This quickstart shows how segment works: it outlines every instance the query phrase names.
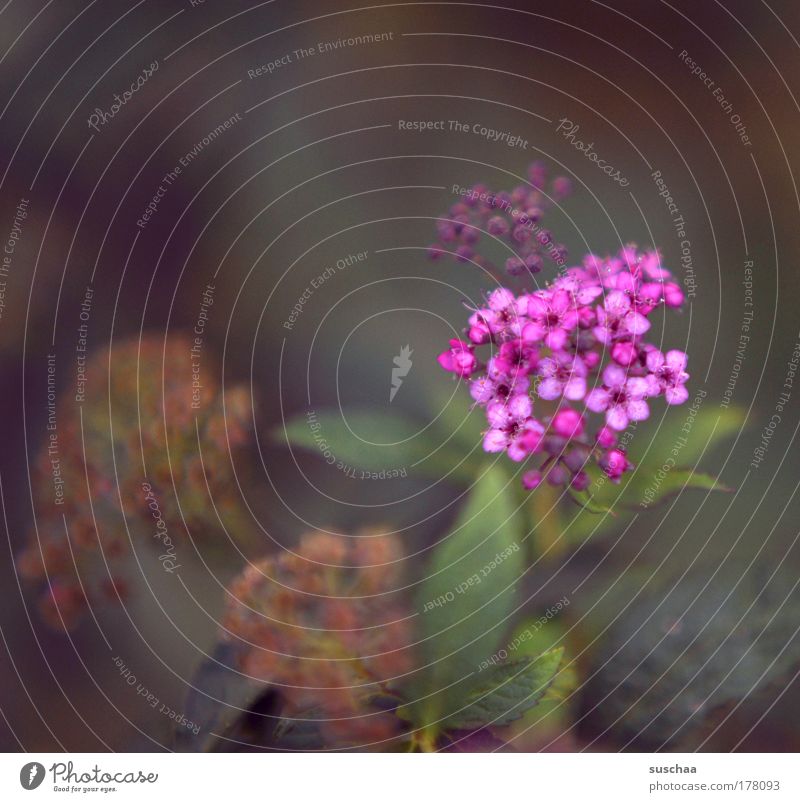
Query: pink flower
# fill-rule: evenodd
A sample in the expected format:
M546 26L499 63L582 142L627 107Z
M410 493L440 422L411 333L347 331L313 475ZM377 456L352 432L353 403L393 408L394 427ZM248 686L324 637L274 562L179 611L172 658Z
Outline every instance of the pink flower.
M506 218L499 216L495 216L490 218L487 224L487 232L493 236L503 236L508 234L510 226Z
M556 434L567 439L582 436L584 429L584 421L583 417L577 410L570 408L565 408L556 413L551 422L551 427Z
M541 484L542 478L541 472L537 470L532 470L525 473L522 478L522 484L525 490L533 490Z
M538 349L530 345L524 343L519 339L515 339L503 343L496 356L490 360L487 371L491 377L495 378L499 375L510 377L520 375L529 375L534 372L538 364Z
M573 474L570 484L571 488L577 491L584 491L589 487L591 480L586 471L580 470Z
M618 337L626 337L642 335L648 331L651 324L645 316L635 310L629 296L624 292L616 290L608 294L603 305L596 308L598 323L593 332L599 341L605 344L609 344Z
M632 272L621 272L605 283L608 288L623 292L628 296L635 311L645 316L649 314L661 299L662 293L662 284L643 282L641 272L638 268Z
M541 379L537 387L538 396L545 400L555 400L563 395L566 399L575 401L583 399L586 393L586 381L587 369L582 359L578 356L571 356L557 351L554 356L542 359L537 369Z
M572 183L568 177L560 176L553 180L553 194L556 200L560 201L568 197L572 191Z
M594 460L615 483L632 465L617 444L617 435L631 423L649 417L648 398L662 395L669 405L687 401L686 353L672 350L664 354L643 338L652 326L648 316L658 309L682 307L685 294L655 250L640 251L633 243L606 257L587 254L577 266L565 267L566 251L539 222L555 198L569 191L569 183L559 178L547 193L548 178L540 165L533 165L528 183L497 193L476 184L439 224L439 249L432 247L431 254L467 258L482 268L493 269L476 247L481 233L488 233L508 248L507 273L527 277L541 271L546 257L560 266L559 275L543 288L518 292L499 286L487 294L484 306L470 313L465 341L451 340L449 350L438 358L443 368L470 379L470 392L475 403L484 407L489 425L482 447L492 453L506 451L511 459L518 462L537 454L536 464L524 472L523 485L530 490L543 481L577 490L588 488L587 465ZM546 430L532 411L531 376L536 378L535 396L556 406ZM488 361L479 362L474 349L487 344L493 348ZM603 414L593 432L589 412Z
M548 483L554 486L559 486L567 483L570 479L571 474L567 467L560 462L556 462L548 471L547 478Z
M474 347L468 343L456 338L450 340L450 348L438 356L438 361L442 368L447 371L452 372L461 377L468 377L477 369L478 363L477 359L474 354Z
M684 294L679 285L673 282L669 282L663 286L663 296L666 305L673 308L678 308L683 305L685 299Z
M598 431L596 435L596 441L599 447L603 449L608 449L616 443L617 437L616 433L607 426L603 426Z
M472 314L469 319L469 325L468 336L471 342L477 345L481 345L491 342L493 336L496 323L496 316L491 310L479 309Z
M490 328L495 336L501 338L518 337L524 323L525 303L514 295L509 289L499 288L490 293L488 298L489 308L493 316Z
M650 385L644 377L628 377L624 369L612 363L607 366L603 372L604 386L591 390L586 399L586 407L595 412L605 412L606 422L611 428L620 431L625 429L631 420L638 421L646 419L649 415L649 409L645 399L649 394Z
M527 314L531 321L522 330L523 339L530 343L543 341L552 350L560 350L566 345L570 334L578 325L579 319L577 304L566 290L556 290L554 291L541 291L528 297Z
M562 290L568 292L578 306L585 308L603 294L603 288L593 280L588 277L586 273L579 268L571 268L566 275L559 277L552 285L557 290Z
M625 452L619 449L610 449L600 460L600 466L612 482L617 483L625 472L634 466L628 460Z
M633 341L619 341L612 346L611 353L612 359L618 364L627 367L635 363L639 357L639 351L636 345Z
M531 381L524 374L518 373L511 377L504 374L497 374L494 379L489 375L482 376L470 383L470 394L477 404L484 406L496 400L503 401L513 396L527 393Z
M688 359L686 354L678 350L670 350L665 355L656 349L647 353L646 364L651 375L650 379L654 395L663 392L666 402L671 405L684 403L688 397L688 392L684 385L689 378L689 374L685 372Z
M512 396L507 402L493 401L487 408L487 418L491 427L485 434L483 444L484 450L491 453L507 450L509 457L516 462L522 461L539 447L544 431L543 426L532 417L532 403L527 395Z
M642 272L655 281L661 281L671 277L669 271L664 268L661 263L661 257L658 251L649 251L642 255L639 260Z
M446 254L460 262L474 261L492 270L494 265L474 255L468 257L466 252L449 246L459 242L463 245L475 246L483 233L511 247L513 254L506 262L508 272L513 275L534 274L540 271L545 258L562 265L565 259L566 248L554 241L549 231L541 227L540 222L546 211L571 193L571 182L563 177L549 180L545 168L535 168L536 180L533 189L530 183L519 184L511 191L494 192L484 185L476 184L468 190L461 201L451 206L446 218L439 220L437 226L439 243L428 251L434 259ZM544 190L549 182L549 191Z
M495 312L499 313L504 312L509 309L515 307L517 299L512 291L506 288L498 288L490 293L487 300L490 309Z

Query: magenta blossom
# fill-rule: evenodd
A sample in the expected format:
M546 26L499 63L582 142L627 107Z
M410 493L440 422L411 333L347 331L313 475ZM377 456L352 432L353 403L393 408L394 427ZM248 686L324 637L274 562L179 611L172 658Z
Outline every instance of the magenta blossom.
M487 418L491 427L484 436L483 447L488 452L507 451L510 458L518 462L523 460L539 447L544 430L543 426L532 417L532 404L528 395L516 395L506 402L494 401L487 408Z
M529 460L524 469L523 486L531 490L544 481L582 493L589 489L593 461L614 483L633 467L617 441L617 432L649 416L648 400L662 395L669 405L687 401L687 355L675 349L664 353L643 339L651 327L650 315L659 310L683 306L685 296L656 251L641 251L632 244L605 258L589 253L578 266L564 267L565 251L539 223L549 204L543 168L533 166L528 183L497 194L478 184L453 206L439 226L440 249L432 249L433 255L456 254L486 269L493 267L476 252L479 233L487 233L510 247L508 273L529 276L540 272L547 257L562 267L552 283L517 292L501 286L488 293L482 307L471 311L466 332L467 340L454 339L439 361L444 369L469 380L470 392L476 404L484 407L489 426L482 445L490 453L506 452L513 461ZM474 350L486 345L492 353L481 362ZM532 396L542 405L542 415L534 416ZM603 415L594 427L591 413Z
M674 308L680 308L683 304L685 300L683 291L678 284L672 282L664 284L663 291L663 296L665 304L669 307Z
M684 385L689 378L689 374L685 372L688 359L686 354L678 350L671 350L664 354L656 349L647 353L646 364L650 374L649 378L652 390L651 395L664 394L667 403L673 405L684 403L688 397L688 392Z
M561 350L569 338L571 332L577 327L579 320L577 305L569 293L564 290L542 291L528 297L527 312L530 321L522 330L522 338L526 343L543 342L553 350Z
M487 367L487 371L493 378L499 375L507 376L530 375L535 372L539 361L539 352L537 348L525 343L519 339L502 343L496 356L491 359Z
M557 279L553 284L554 289L568 292L580 313L582 310L591 311L589 305L603 293L603 288L598 284L591 283L586 281L586 272L578 268L571 268L565 275Z
M527 490L533 490L541 484L542 478L542 473L538 470L532 470L525 473L522 478L523 487Z
M562 176L549 180L545 166L537 166L526 182L517 186L511 192L501 191L495 192L482 184L476 184L462 193L463 199L451 206L446 217L437 222L438 242L430 247L429 252L436 259L447 256L463 263L474 262L490 270L494 269L494 265L478 253L476 247L483 235L498 241L514 254L506 258L506 269L510 275L532 275L538 273L547 259L561 266L565 263L566 248L553 240L551 233L540 224L550 208L567 197L571 191L571 182Z
M603 371L603 386L592 389L586 398L586 407L595 412L605 412L606 422L611 428L620 431L626 428L631 420L638 421L646 419L649 415L649 408L646 401L651 386L645 377L629 377L623 368L615 364L609 364Z
M574 437L578 437L583 434L584 428L584 422L583 418L579 412L572 408L567 408L559 411L553 418L551 422L551 427L556 434L567 439Z
M438 356L438 361L442 368L459 376L467 378L473 374L478 366L478 361L474 354L474 347L468 343L456 338L450 340L450 348Z
M488 295L488 307L476 309L469 319L470 327L468 333L469 339L476 344L484 344L492 340L499 342L514 337L518 337L524 320L525 308L525 303L523 299L517 299L511 291L504 288L499 288Z
M488 375L482 376L470 383L470 394L477 404L484 406L494 401L503 401L515 395L527 394L530 382L527 376L520 374L510 377L504 374L497 374L495 379Z
M603 305L596 308L598 324L594 330L595 337L602 343L609 344L619 337L626 338L641 335L647 332L650 327L650 323L646 316L635 309L629 296L624 292L616 290L608 294Z
M555 356L542 359L538 366L541 379L536 389L538 396L545 400L556 400L562 396L569 400L575 401L583 399L586 394L586 378L588 371L582 359L578 356L571 356L562 352L555 352Z
M610 450L600 458L600 467L613 483L618 483L624 473L633 467L629 461L624 451L615 448Z
M597 431L596 440L597 445L602 449L608 449L617 442L617 433L608 426L603 426Z

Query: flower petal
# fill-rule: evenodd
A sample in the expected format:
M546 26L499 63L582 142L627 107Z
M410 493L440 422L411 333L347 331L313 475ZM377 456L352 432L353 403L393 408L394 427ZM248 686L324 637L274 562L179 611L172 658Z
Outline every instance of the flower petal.
M635 400L643 398L649 394L650 386L649 382L644 377L633 377L628 379L625 385L627 395Z
M631 305L630 299L624 292L618 291L613 291L606 297L604 305L605 311L611 316L621 318L630 311Z
M628 417L632 420L637 421L645 420L649 417L650 411L647 402L644 400L632 400L627 403L626 409Z
M546 333L546 329L540 322L531 322L526 324L522 330L522 338L524 342L529 343L542 341Z
M564 396L569 400L577 401L581 399L585 396L587 387L585 379L579 376L574 376L567 381L564 390Z
M437 360L442 368L447 371L452 372L454 369L454 361L452 352L448 350L449 351L444 352L437 357Z
M657 350L652 350L647 354L646 361L646 365L648 370L653 373L657 372L665 363L665 357L663 353Z
M682 384L677 386L667 388L665 392L665 400L667 404L674 405L683 404L688 398L689 392Z
M488 404L486 411L487 420L492 428L501 429L505 428L509 424L511 417L505 402L501 400L494 400Z
M554 400L560 397L564 388L563 383L554 378L545 378L537 385L537 392L540 398L547 400Z
M676 373L680 373L685 370L688 360L687 354L678 350L671 350L666 353L665 361L669 368Z
M509 399L508 407L509 413L514 419L524 419L530 417L532 410L532 403L530 397L526 393L513 396Z
M627 371L620 366L613 363L607 365L602 374L603 382L608 388L615 388L622 387L625 383L627 376Z
M558 351L564 347L568 338L567 332L561 328L552 328L545 337L545 344L554 351Z
M603 388L593 388L587 396L585 403L587 408L595 412L602 412L608 408L609 400L609 392Z
M606 423L612 428L618 431L622 431L628 426L629 420L625 407L620 404L616 404L608 409L606 412Z
M651 325L648 319L643 315L636 312L631 312L624 318L624 326L627 331L635 335L641 335L648 331Z
M499 429L489 429L486 433L483 440L483 447L486 452L495 453L505 450L508 444L508 438L505 432Z

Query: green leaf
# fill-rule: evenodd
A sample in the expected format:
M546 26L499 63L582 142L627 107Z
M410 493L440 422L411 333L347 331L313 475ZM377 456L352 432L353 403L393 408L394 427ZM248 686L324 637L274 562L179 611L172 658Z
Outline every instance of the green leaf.
M650 444L648 461L658 462L659 457L669 453L680 437L685 436L681 444L679 461L682 466L693 466L700 459L709 456L716 446L740 431L745 418L745 411L737 407L715 408L711 410L702 406L691 421L686 406L670 408L667 417L650 440L643 436L632 452L636 458L642 460L640 456ZM684 426L688 427L687 432L683 431Z
M567 662L563 661L555 678L533 708L529 709L514 728L521 733L529 733L535 726L538 737L552 737L564 730L572 721L574 697L570 698L579 683L576 661ZM565 596L538 618L527 619L518 626L509 642L508 652L513 653L516 659L523 657L534 657L548 651L568 645L568 628L559 614L570 602ZM552 619L546 616L552 611Z
M595 497L588 492L582 492L568 491L570 499L575 502L582 511L588 513L596 515L607 513L613 516L616 515L612 508L605 503L595 501Z
M541 699L556 677L563 654L563 647L543 654L535 658L525 658L498 664L488 669L472 688L466 699L464 708L449 717L446 722L446 728L470 730L488 726L503 726L521 717Z
M573 543L603 534L620 525L620 518L615 516L645 509L642 504L652 507L685 490L730 491L727 486L714 477L698 469L697 460L704 459L721 443L740 430L744 415L739 408L711 409L700 408L693 418L680 412L684 408L674 407L655 432L649 427L640 424L630 442L629 454L636 467L634 471L625 475L619 484L612 484L596 466L589 469L591 482L588 492L577 497L582 508L571 513L566 510L562 530L567 540ZM662 471L667 462L670 470Z
M644 491L639 501L640 508L644 509L661 502L673 495L680 493L685 489L701 489L717 491L731 492L731 489L719 482L718 478L704 473L698 473L688 468L678 468L670 471L663 480L654 480Z
M620 512L629 511L633 509L645 509L654 506L687 489L700 489L730 492L730 488L721 483L717 478L708 474L697 472L690 468L672 468L667 471L661 469L645 479L633 475L621 482L613 498L609 501L608 494L600 494L606 497L606 501L598 501L598 497L590 494L575 494L574 499L583 511L596 515L608 513L613 516Z
M469 690L481 662L491 658L503 639L507 620L516 607L517 581L523 573L526 562L522 540L521 519L514 501L513 482L502 468L494 466L480 477L472 489L453 530L435 549L426 577L416 597L421 632L423 665L404 696L417 701L406 706L403 715L418 726L438 732L441 720L462 706L459 702Z
M475 475L475 463L458 438L447 431L443 420L436 419L428 426L394 411L391 415L371 409L337 411L325 410L298 416L272 432L272 440L314 452L340 470L356 469L376 473L385 472L394 476L449 478L465 482L472 481Z

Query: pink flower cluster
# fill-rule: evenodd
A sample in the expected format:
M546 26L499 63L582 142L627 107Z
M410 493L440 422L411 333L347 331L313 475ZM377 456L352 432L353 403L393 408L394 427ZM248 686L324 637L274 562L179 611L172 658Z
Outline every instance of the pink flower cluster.
M674 349L663 353L643 338L651 327L649 314L661 305L678 309L684 302L683 291L661 264L658 252L641 252L631 244L612 257L586 256L581 266L568 268L547 288L517 293L501 287L488 294L485 306L474 310L469 318L466 339L453 339L438 361L444 369L468 381L473 401L484 408L489 426L482 444L487 452L505 452L517 463L537 455L540 465L524 474L523 485L532 490L546 477L549 483L585 491L590 481L586 468L593 459L614 483L633 466L617 443L617 433L649 416L649 401L661 395L669 405L686 402L687 354ZM587 429L590 413L602 414L601 424L592 436ZM475 353L479 346L490 346L491 352L485 362ZM543 409L535 415L534 404Z
M486 186L479 184L461 191L463 199L451 207L446 218L440 219L437 225L438 241L429 247L428 254L435 259L448 255L462 262L470 261L493 270L493 265L476 251L482 234L488 234L506 247L505 269L511 275L535 274L541 271L546 257L558 265L564 265L566 257L566 247L553 241L551 232L539 225L546 211L571 193L571 182L566 177L557 177L549 182L546 167L535 162L528 170L528 184L521 184L509 192L492 192Z

